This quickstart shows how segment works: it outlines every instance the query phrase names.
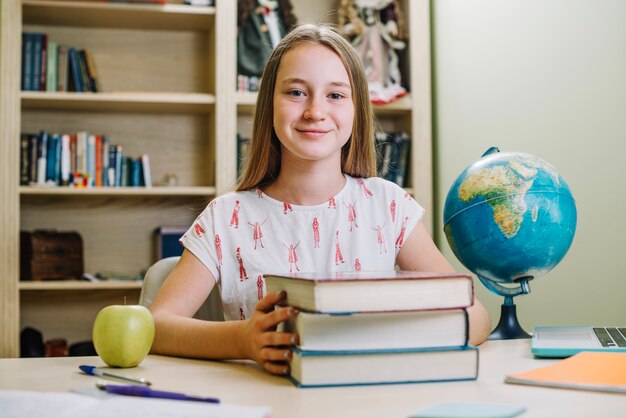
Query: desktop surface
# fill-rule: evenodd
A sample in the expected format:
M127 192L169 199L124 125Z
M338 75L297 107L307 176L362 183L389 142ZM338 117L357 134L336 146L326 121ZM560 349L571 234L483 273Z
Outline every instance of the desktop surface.
M116 369L115 372L131 376L149 378L154 389L183 392L190 395L219 397L223 403L253 406L270 406L274 418L305 417L408 417L411 413L431 405L441 403L478 403L520 405L528 409L521 417L617 417L626 414L626 395L617 394L505 384L503 380L506 374L526 371L559 361L552 359L535 359L530 352L530 340L510 340L506 341L489 341L480 346L479 375L476 381L301 389L294 386L288 379L270 375L248 361L209 361L150 355L138 367L130 369ZM105 365L98 357L66 357L60 358L0 359L0 390L66 391L94 387L99 378L82 374L77 367L82 364Z

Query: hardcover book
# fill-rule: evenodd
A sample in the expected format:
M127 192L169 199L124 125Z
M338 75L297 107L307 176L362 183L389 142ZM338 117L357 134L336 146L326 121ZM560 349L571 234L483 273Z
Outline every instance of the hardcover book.
M407 383L466 380L476 380L478 373L478 349L474 347L459 347L424 349L335 351L331 352L294 350L291 362L291 377L297 386L306 387Z
M468 319L465 309L447 310L394 312L346 314L320 314L301 312L295 317L283 323L283 331L297 333L299 337L298 349L316 351L362 350L402 349L461 346L468 343Z
M310 312L335 313L373 312L464 308L473 305L473 283L470 276L463 274L449 274L401 271L392 271L378 272L299 273L288 275L265 275L266 289L278 293L284 290L287 294L285 304Z

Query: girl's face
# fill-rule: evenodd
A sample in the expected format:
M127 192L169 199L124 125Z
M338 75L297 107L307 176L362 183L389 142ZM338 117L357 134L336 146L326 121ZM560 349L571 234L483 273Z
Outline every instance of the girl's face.
M330 49L320 45L304 43L286 53L279 64L274 92L274 112L273 127L282 146L283 162L294 160L302 162L328 161L335 162L340 167L341 149L351 136L355 111L352 98L352 90L348 74L339 56Z

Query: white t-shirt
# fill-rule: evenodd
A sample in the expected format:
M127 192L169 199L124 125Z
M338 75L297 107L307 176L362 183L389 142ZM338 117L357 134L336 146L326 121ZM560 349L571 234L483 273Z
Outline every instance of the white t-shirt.
M346 176L346 183L343 189L327 202L313 206L300 206L275 200L258 189L249 191L228 193L213 199L181 239L181 244L198 258L212 273L219 287L226 321L249 318L256 304L265 294L264 274L298 272L378 271L394 269L398 252L403 243L423 215L424 209L403 189L393 183L377 177L361 179Z

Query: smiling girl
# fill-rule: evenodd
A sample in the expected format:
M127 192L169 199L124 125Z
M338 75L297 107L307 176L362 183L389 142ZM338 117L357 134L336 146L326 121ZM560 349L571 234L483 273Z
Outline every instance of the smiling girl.
M276 325L298 314L293 307L276 307L285 294L265 293L262 275L287 273L295 269L304 272L367 271L400 269L452 273L452 268L435 246L421 220L425 210L399 186L375 176L374 122L363 64L350 43L328 26L304 25L293 29L273 51L266 65L258 98L249 153L241 180L236 191L215 198L181 239L185 250L178 264L162 286L151 307L157 328L152 352L191 357L222 359L252 359L273 374L289 374L290 346L297 343L298 335L276 331ZM226 322L203 321L192 318L217 283ZM469 310L471 343L477 344L485 340L489 332L489 316L477 299ZM236 215L243 225L259 225L254 228L241 228L229 221ZM263 245L255 245L262 235ZM221 247L215 248L218 236Z

